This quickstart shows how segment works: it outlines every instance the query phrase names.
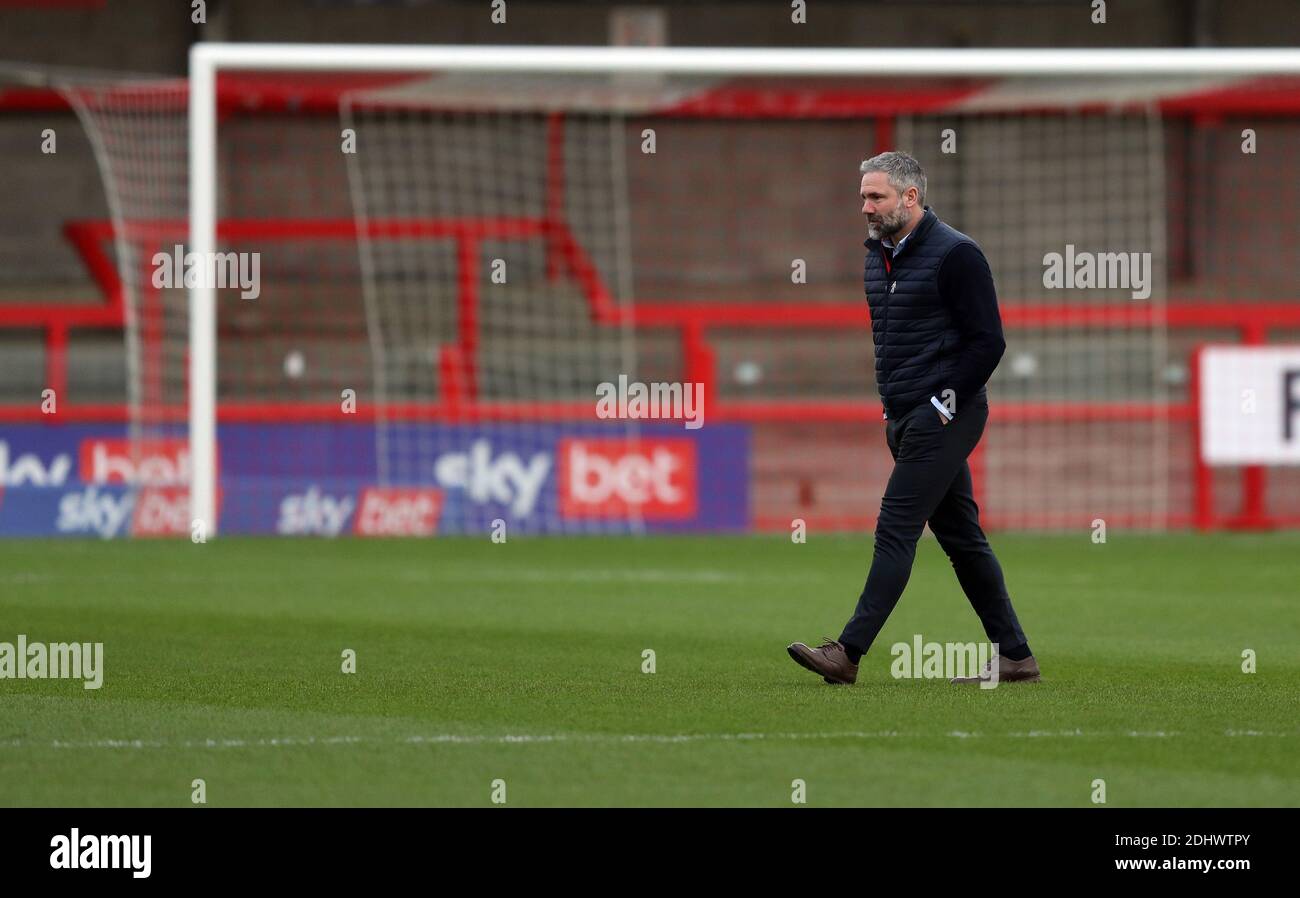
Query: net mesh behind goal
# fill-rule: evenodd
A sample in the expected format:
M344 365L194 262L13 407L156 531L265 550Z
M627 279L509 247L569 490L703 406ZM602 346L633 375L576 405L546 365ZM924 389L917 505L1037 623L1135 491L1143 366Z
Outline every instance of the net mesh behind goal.
M257 298L218 290L217 388L221 529L234 532L482 533L501 520L513 532L612 532L703 529L871 528L891 462L884 442L861 274L864 230L856 199L859 161L885 148L911 151L929 172L928 206L981 244L996 277L1008 349L989 386L992 420L971 465L988 527L1182 526L1195 518L1190 347L1236 328L1233 307L1299 298L1295 277L1271 264L1235 267L1270 248L1293 259L1296 220L1236 251L1202 223L1205 185L1227 173L1235 190L1252 182L1230 137L1241 130L1226 104L1216 120L1191 120L1172 98L1210 88L1195 79L802 79L351 72L239 72L219 76L218 248L261 256ZM185 241L186 113L173 84L83 89L79 106L100 147L132 314L128 323L136 441L183 435L186 345L184 285L158 288L145 278L152 253ZM699 430L676 420L599 419L597 387L626 383L704 383L707 402ZM1122 282L1046 285L1052 254L1134 259ZM1295 121L1273 114L1263 125L1279 134L1259 163L1272 173L1295 171ZM1270 498L1283 510L1300 506L1293 470L1270 469ZM1171 307L1218 309L1170 332ZM1234 487L1224 478L1214 485L1219 502L1235 501ZM1232 216L1236 201L1217 195L1214 217ZM1283 327L1266 339L1295 338Z

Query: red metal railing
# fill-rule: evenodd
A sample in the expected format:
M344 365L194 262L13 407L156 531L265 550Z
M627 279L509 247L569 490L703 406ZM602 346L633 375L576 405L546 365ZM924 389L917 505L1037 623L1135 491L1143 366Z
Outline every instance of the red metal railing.
M393 403L382 410L388 420L471 421L590 420L593 406L588 402L517 402L480 400L477 387L479 248L482 239L540 237L548 242L548 274L556 279L566 274L580 287L594 322L612 326L674 328L678 331L685 381L705 383L710 420L747 423L856 422L880 419L880 403L869 400L764 400L715 398L716 358L709 331L717 327L754 329L795 328L868 330L870 323L866 303L742 303L651 301L619 304L609 295L596 269L565 224L550 218L503 217L468 220L375 219L367 223L365 233L373 239L450 239L457 242L459 336L440 353L440 395L436 401ZM1193 425L1194 514L1171 517L1170 526L1259 528L1300 523L1300 517L1271 515L1266 508L1266 469L1257 465L1242 467L1242 507L1236 514L1220 515L1214 505L1213 472L1200 456L1196 353L1191 356L1192 390L1187 400L1166 405L1140 402L997 402L991 414L997 422L1150 421L1161 417ZM105 299L97 305L25 304L0 306L0 329L41 328L45 334L47 383L60 394L58 419L122 421L128 417L125 404L79 404L66 395L68 332L75 328L123 328L125 287L105 248L114 235L109 221L71 221L64 229ZM1173 299L1161 304L1131 303L1068 307L1053 304L1004 303L1002 314L1005 328L1147 327L1236 329L1243 344L1264 344L1271 328L1300 328L1300 303L1205 303ZM293 240L357 240L360 232L354 219L221 221L217 235L228 243ZM289 403L278 401L225 401L218 407L220 421L373 421L375 409L363 407L345 418L337 403ZM147 244L184 239L185 223L171 220L134 226L133 237ZM0 421L48 421L36 402L0 405ZM145 393L158 399L148 414L155 421L185 421L186 408L162 405L160 383ZM161 343L155 316L144 315L142 342ZM984 460L979 448L970 460L978 485ZM150 380L160 378L160 355L149 368ZM143 294L156 294L145 275Z
M555 281L566 275L579 287L595 323L612 326L675 328L679 334L684 380L705 384L710 420L746 422L854 422L880 419L880 404L865 400L716 400L716 356L708 334L712 328L869 328L866 303L735 303L641 300L621 304L612 297L596 267L568 226L565 210L564 116L559 112L548 116L544 214L537 216L449 219L373 219L365 225L364 235L379 240L454 239L458 264L458 326L456 342L443 346L438 357L440 394L435 402L397 403L384 407L385 418L453 421L589 419L593 408L588 402L511 403L481 401L478 389L480 247L483 239L544 239L547 277ZM122 328L125 318L124 286L105 248L114 235L109 221L70 222L64 229L105 299L97 305L0 305L0 328L42 328L46 347L46 383L58 392L61 420L126 420L126 406L78 404L66 395L68 332L74 328ZM1004 303L1002 320L1006 328L1145 327L1237 329L1242 343L1263 344L1271 328L1300 326L1300 305L1293 303L1204 303L1169 300L1163 304L1133 303L1072 307L1041 303ZM1166 406L1147 403L996 403L993 421L1154 420L1163 413L1169 420L1192 422L1200 440L1195 389L1187 400ZM1239 515L1221 518L1214 509L1212 470L1201 461L1198 443L1194 449L1194 515L1170 525L1261 527L1294 521L1267 512L1265 470L1259 466L1243 467L1243 504ZM147 272L142 271L138 314L143 353L143 396L151 420L184 422L187 410L162 403L161 305ZM354 219L282 219L220 221L217 236L228 243L291 240L357 240L361 233ZM373 420L374 411L361 408L344 418L336 403L224 402L218 407L220 421ZM664 114L790 117L780 92L736 98L726 87ZM126 238L148 248L186 241L185 221L132 222ZM873 114L875 151L892 148L895 109L855 109L853 115ZM820 115L845 115L846 102L877 102L857 92L824 94ZM0 405L0 421L48 420L36 404ZM337 86L325 79L320 107L324 112L337 102ZM983 458L978 447L971 460L978 498ZM1199 107L1168 111L1189 114L1201 124L1210 111ZM249 86L231 83L232 96L244 97ZM1288 105L1264 110L1277 115L1293 109ZM14 102L13 92L0 96L0 106Z

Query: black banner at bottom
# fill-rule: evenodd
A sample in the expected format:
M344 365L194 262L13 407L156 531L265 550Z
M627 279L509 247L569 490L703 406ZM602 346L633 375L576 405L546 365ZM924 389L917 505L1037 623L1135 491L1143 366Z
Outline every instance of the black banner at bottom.
M32 878L112 885L346 885L409 876L464 874L488 877L494 886L515 880L534 886L553 880L563 883L612 867L642 886L658 881L681 885L685 876L721 875L730 881L839 877L847 888L882 875L918 875L920 883L973 880L983 885L1099 877L1184 880L1195 875L1222 884L1253 873L1284 875L1295 865L1297 811L1290 809L790 809L784 812L753 810L522 810L503 807L465 810L367 809L13 809L0 811L0 868L7 884Z

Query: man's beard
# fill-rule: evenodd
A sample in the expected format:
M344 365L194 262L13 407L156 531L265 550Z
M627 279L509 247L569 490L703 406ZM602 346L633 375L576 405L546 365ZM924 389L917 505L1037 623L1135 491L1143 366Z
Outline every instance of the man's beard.
M879 240L885 237L893 238L908 223L909 215L906 207L900 205L891 215L882 216L878 224L868 219L868 238L874 240Z

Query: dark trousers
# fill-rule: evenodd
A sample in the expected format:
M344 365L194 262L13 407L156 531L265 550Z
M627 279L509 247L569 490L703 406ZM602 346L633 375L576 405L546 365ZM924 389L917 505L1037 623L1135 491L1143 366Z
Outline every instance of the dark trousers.
M989 641L998 643L1001 652L1020 647L1027 641L1011 604L1000 565L980 525L967 458L983 434L989 412L987 400L982 397L960 409L952 421L943 425L936 409L927 400L897 420L886 421L886 440L896 462L880 506L871 568L855 612L838 641L865 654L896 605L910 577L916 546L926 522L948 556L961 586L983 626Z

